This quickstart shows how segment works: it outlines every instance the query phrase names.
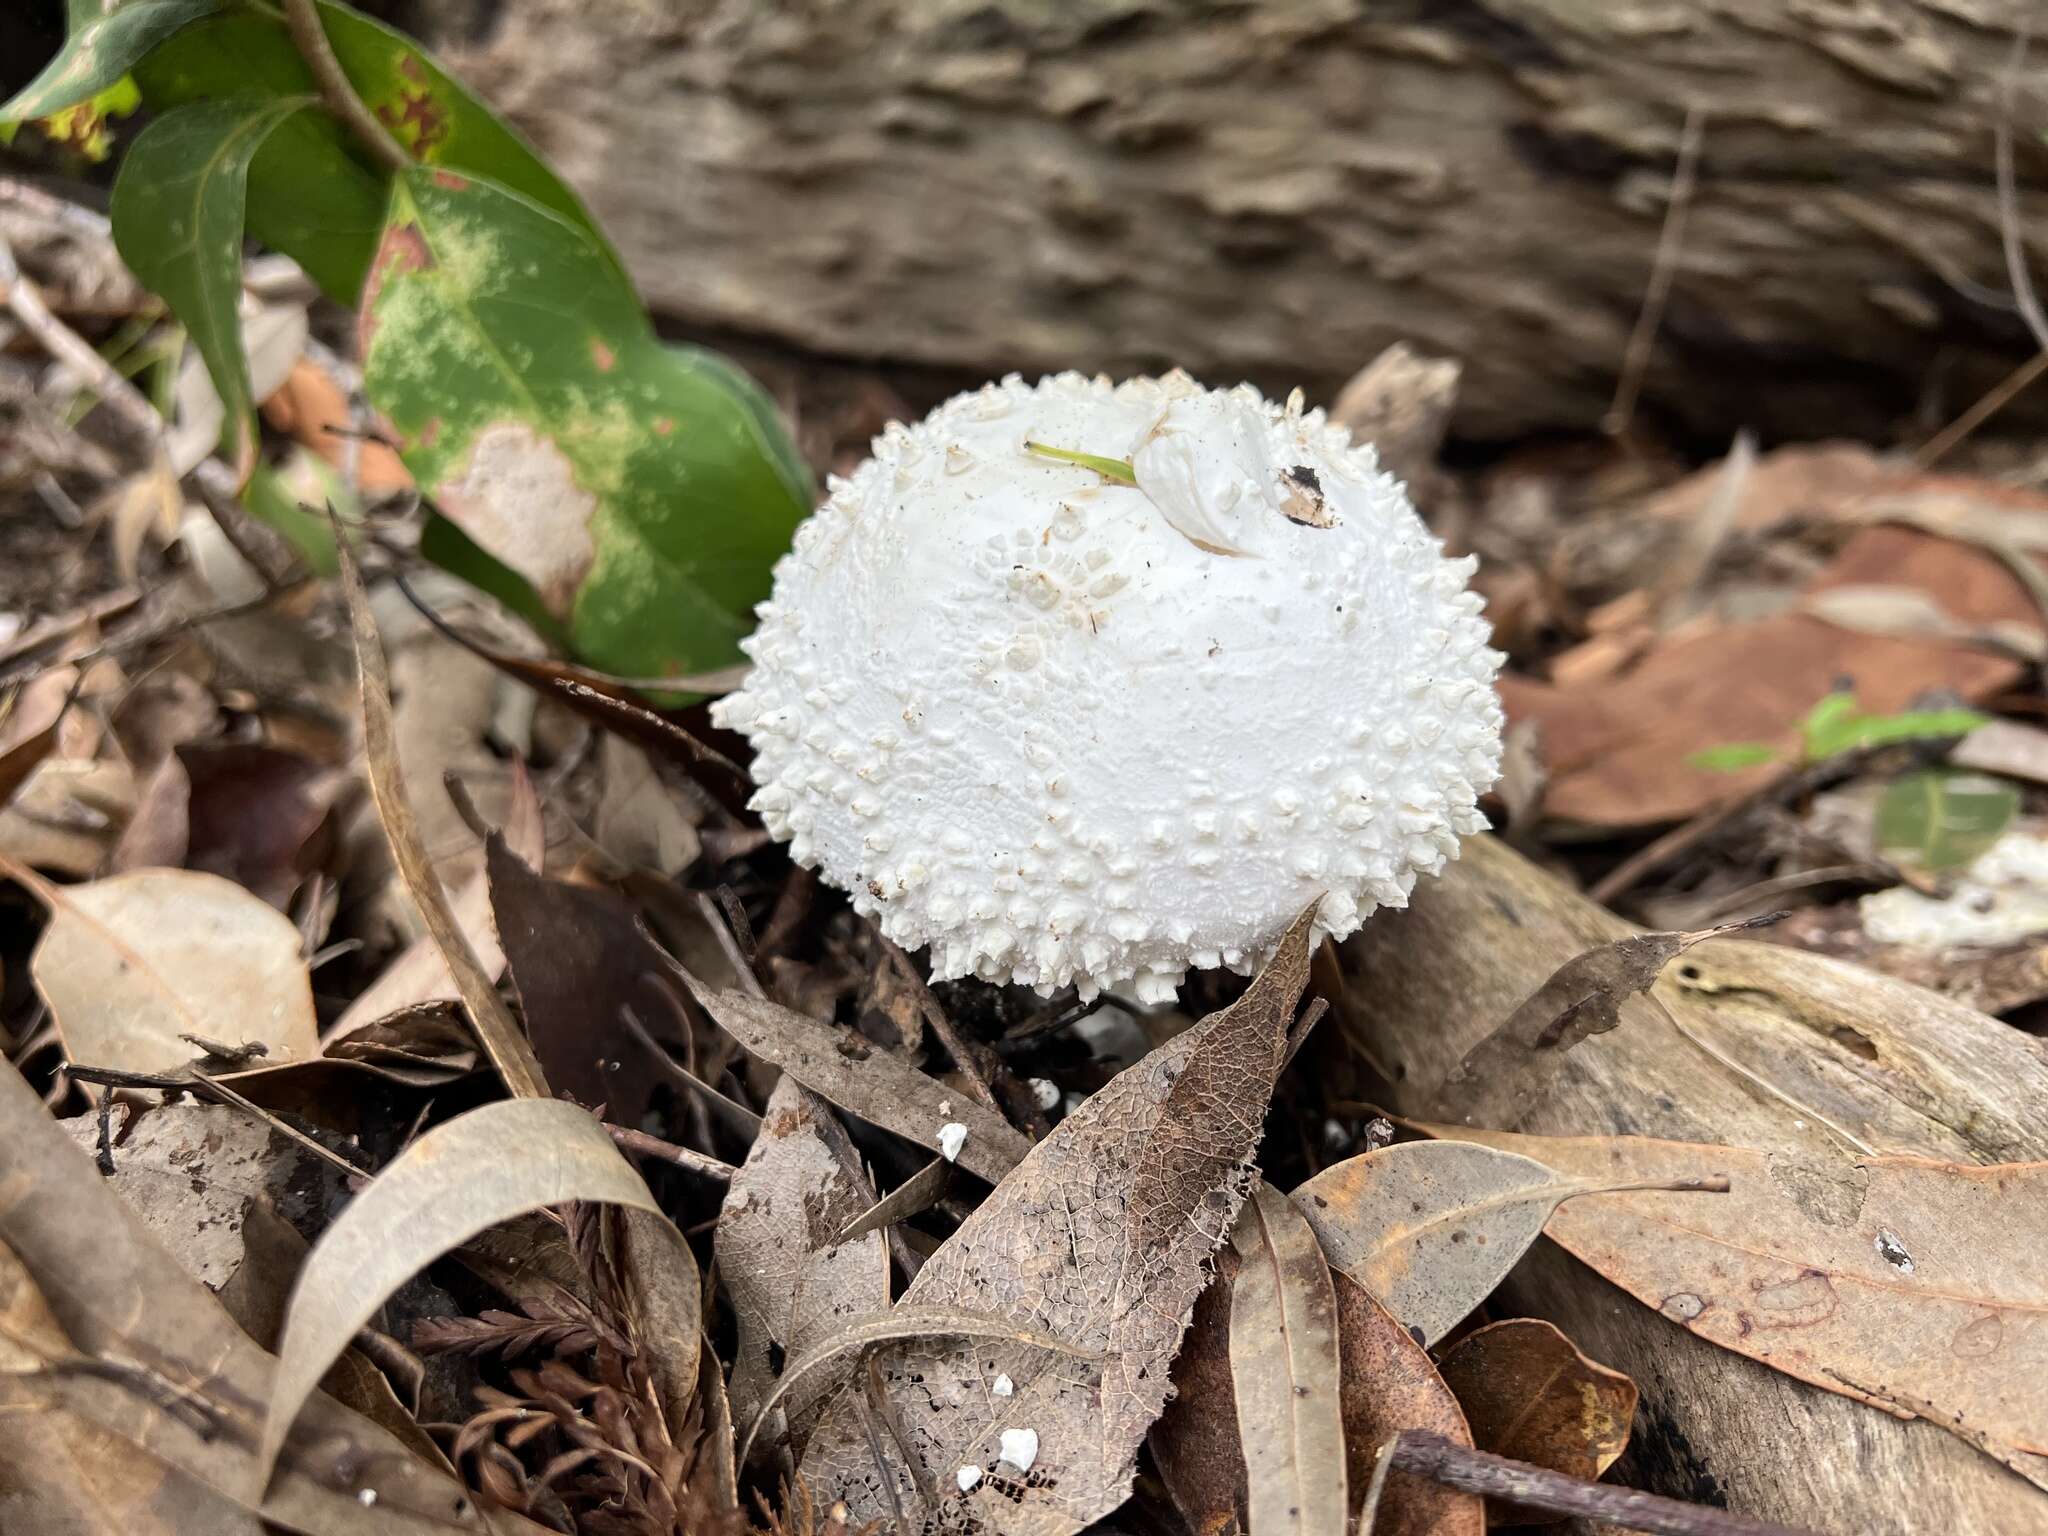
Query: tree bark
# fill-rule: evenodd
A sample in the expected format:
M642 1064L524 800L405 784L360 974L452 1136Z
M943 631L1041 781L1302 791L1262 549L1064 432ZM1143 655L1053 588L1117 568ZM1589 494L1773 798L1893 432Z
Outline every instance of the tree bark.
M1622 1006L1620 1027L1575 1047L1551 1096L1515 1128L1539 1134L1637 1135L1855 1157L1819 1120L1820 1115L1877 1149L1973 1163L2048 1157L2048 1047L2032 1036L1911 985L1805 952L1752 942L1713 941L1672 962L1654 995L1689 1030L1807 1107L1803 1114L1721 1065L1680 1034L1656 1004L1638 996ZM1590 1356L1634 1376L1643 1394L1634 1443L1613 1480L1818 1531L1983 1536L2048 1527L2048 1498L1947 1431L1827 1393L1707 1342L1644 1306L1545 1241L1518 1268L1505 1290L1509 1306L1557 1322ZM1490 837L1477 837L1442 878L1419 885L1409 911L1378 915L1341 949L1349 1028L1393 1078L1394 1109L1418 1110L1452 1067L1567 958L1635 931Z
M1991 166L2000 81L2026 0L1068 0L811 0L807 3L397 0L399 13L532 134L590 199L657 310L695 325L782 339L814 352L984 376L1010 369L1156 370L1176 364L1218 385L1244 378L1327 402L1348 375L1396 339L1467 364L1456 432L1469 439L1594 424L1608 405L1652 267L1688 106L1707 112L1699 176L1644 394L1669 425L1697 432L1889 436L1919 404L1934 427L2034 350L2008 298ZM2039 232L2048 194L2038 94L2022 93L2021 210Z

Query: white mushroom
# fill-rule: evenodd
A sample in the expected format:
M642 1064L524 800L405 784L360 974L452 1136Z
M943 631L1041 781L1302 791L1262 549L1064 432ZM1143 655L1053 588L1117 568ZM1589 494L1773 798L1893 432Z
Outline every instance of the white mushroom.
M1373 452L1294 398L1278 407L1249 387L1211 392L1178 374L1117 384L1067 373L1032 386L1015 377L952 400L914 427L894 423L798 533L746 649L755 664L744 688L716 705L713 718L752 740L756 807L766 826L905 947L930 946L933 973L1081 991L1126 984L1141 1002L1165 1001L1189 966L1253 969L1293 915L1321 892L1320 929L1342 938L1378 905L1403 906L1418 874L1435 873L1484 822L1475 801L1497 776L1501 713L1492 685L1500 661L1467 581L1475 562L1447 559Z

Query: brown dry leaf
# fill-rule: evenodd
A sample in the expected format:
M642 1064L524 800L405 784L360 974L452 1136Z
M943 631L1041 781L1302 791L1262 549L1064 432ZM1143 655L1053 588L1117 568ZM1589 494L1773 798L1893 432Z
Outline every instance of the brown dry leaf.
M1218 1251L1215 1274L1196 1302L1171 1374L1174 1393L1147 1437L1151 1454L1176 1509L1196 1536L1220 1536L1243 1529L1247 1520L1248 1476L1237 1412L1230 1351L1231 1292L1240 1263L1234 1248L1228 1245Z
M0 813L0 853L33 868L82 879L97 873L136 807L137 789L132 769L126 762L50 756L37 765Z
M822 1495L844 1497L855 1521L888 1518L894 1502L931 1525L1017 1536L1066 1536L1119 1506L1129 1494L1137 1449L1168 1395L1170 1364L1214 1249L1223 1242L1252 1181L1249 1168L1307 974L1311 907L1291 925L1267 966L1241 999L1126 1069L1058 1126L927 1261L903 1297L904 1306L942 1306L995 1315L1101 1356L1099 1367L1006 1345L917 1344L894 1354L885 1373L890 1400L919 1461L907 1469L891 1458L894 1498L881 1485L856 1392L842 1391L815 1430L801 1471ZM1025 1471L999 1460L1005 1430L1035 1435L1036 1459ZM982 1474L963 1492L956 1475L970 1465ZM1010 1395L995 1391L1002 1375L1010 1379Z
M1464 1446L1473 1443L1463 1413L1422 1346L1367 1291L1340 1272L1332 1275L1336 1298L1342 1374L1342 1409L1348 1479L1354 1505L1364 1502L1379 1447L1403 1430L1432 1430ZM1486 1518L1483 1500L1399 1471L1390 1472L1369 1525L1371 1536L1485 1536Z
M1627 1448L1637 1402L1637 1389L1631 1377L1587 1359L1564 1333L1545 1320L1522 1318L1491 1324L1457 1341L1439 1362L1439 1373L1458 1398L1478 1449L1546 1467L1582 1479L1597 1480ZM1518 1510L1515 1519L1532 1518Z
M92 1422L58 1409L7 1414L0 1428L0 1530L47 1536L181 1536L197 1530L227 1536L262 1536L262 1522ZM0 1377L75 1358L74 1350L18 1256L0 1244Z
M120 1443L120 1457L175 1469L164 1488L173 1505L184 1496L183 1478L250 1516L257 1508L282 1528L347 1536L415 1536L484 1529L479 1515L460 1485L424 1464L389 1434L324 1397L314 1397L266 1498L253 1451L257 1424L251 1409L269 1394L275 1361L230 1320L217 1301L147 1234L14 1068L0 1064L0 1140L8 1176L0 1182L0 1241L18 1257L71 1345L92 1364L94 1372L32 1377L0 1372L0 1422L21 1423L27 1410L57 1410L90 1423ZM195 1518L176 1530L238 1530L236 1523ZM497 1522L503 1536L537 1529L517 1519Z
M1313 1226L1331 1266L1365 1288L1426 1346L1433 1345L1490 1294L1539 1234L1561 1201L1641 1181L1633 1176L1568 1175L1476 1137L1390 1145L1334 1164L1296 1188L1291 1197ZM1718 1149L1706 1148L1684 1171L1652 1176L1660 1189L1725 1190L1726 1181L1706 1174Z
M270 1062L310 1059L319 1051L313 997L298 931L284 915L257 897L217 876L181 870L141 870L82 885L56 886L1 858L0 869L27 886L50 908L50 918L31 961L32 976L52 1012L71 1061L138 1072L161 1072L183 1066L202 1053L182 1036L196 1035L233 1045L262 1045Z
M365 495L377 497L408 489L414 482L399 457L389 446L361 434L354 425L346 391L316 360L302 355L293 363L281 386L262 401L262 413L271 426L308 447L339 469L353 460L357 484Z
M1681 819L1760 784L1773 767L1726 774L1691 766L1686 759L1704 749L1732 742L1775 741L1796 756L1799 724L1818 699L1849 679L1865 712L1899 712L1928 690L1949 689L1974 703L2018 681L2025 664L1946 640L1854 632L1799 612L1750 622L1708 627L1663 639L1632 670L1579 687L1554 686L1509 673L1501 679L1502 698L1512 721L1536 720L1548 779L1544 814L1594 826L1627 827ZM2011 624L2039 625L2040 613L2023 585L1997 557L1967 544L1902 527L1879 526L1859 530L1806 590L1810 595L1839 587L1906 586L1925 592L1958 622L1980 631Z
M696 822L685 801L663 782L648 755L636 746L607 731L602 738L603 788L593 818L593 837L603 852L625 869L643 868L670 879L695 863L702 852Z
M587 1105L608 1104L608 1118L627 1126L640 1127L660 1079L641 1065L641 1048L628 1037L620 1010L631 1006L641 1018L660 1017L662 996L655 982L662 958L630 907L609 893L543 878L499 833L486 838L486 874L494 924L534 1050L551 1086Z
M53 692L42 678L10 692L0 703L0 808L5 806L43 760L55 749L71 691L70 684L54 672L44 677L56 677L64 684Z
M495 988L495 971L485 968L452 910L422 840L407 794L394 739L389 675L385 657L350 541L335 522L335 546L350 617L364 719L364 754L373 797L400 874L458 991L487 1056L515 1097L546 1098L547 1086L527 1040Z
M907 1060L857 1035L739 991L711 989L672 960L666 960L702 1007L749 1052L775 1064L833 1105L937 1152L941 1128L951 1122L968 1127L955 1161L993 1183L1002 1180L1031 1150L1031 1142L990 1109L918 1070Z
M792 1359L831 1335L844 1318L885 1309L890 1302L890 1260L884 1236L877 1230L841 1245L835 1235L875 1202L875 1192L848 1137L824 1102L785 1074L766 1104L763 1127L729 1188L718 1218L713 1251L736 1317L735 1361L728 1385L732 1416L742 1425L754 1421L777 1373L773 1358ZM820 1404L850 1377L856 1362L847 1359L790 1392L783 1407L792 1462L800 1457Z
M1545 1235L1622 1288L1694 1333L1815 1385L1894 1409L1910 1409L1965 1434L2038 1454L2048 1453L2048 1198L2048 1162L1968 1166L1915 1157L1840 1158L1628 1137L1538 1137L1444 1127L1441 1131L1519 1154L1537 1153L1569 1176L1611 1182L1658 1180L1711 1163L1731 1173L1733 1194L1712 1201L1644 1191L1574 1200L1551 1216Z
M348 785L347 777L299 754L259 743L180 746L175 755L186 775L186 867L224 876L283 910L316 861L318 835L334 803Z
M342 1190L338 1171L257 1117L237 1108L189 1100L146 1107L132 1117L113 1145L110 1183L142 1224L197 1279L215 1293L258 1342L267 1342L251 1323L269 1309L260 1293L272 1291L281 1303L291 1273L244 1273L271 1256L262 1232L252 1237L245 1230L265 1213L308 1228L325 1218L327 1204ZM97 1117L86 1115L59 1122L90 1153L97 1143Z
M1331 1275L1311 1226L1285 1196L1261 1180L1241 1210L1231 1239L1241 1264L1231 1291L1229 1357L1247 1480L1249 1536L1345 1536L1348 1517L1336 1304Z
M1747 921L1687 932L1644 932L1586 951L1563 964L1491 1034L1474 1046L1441 1084L1433 1100L1435 1116L1460 1123L1510 1129L1518 1126L1531 1108L1549 1093L1569 1051L1590 1036L1617 1028L1620 1007L1627 998L1648 991L1670 960L1704 941L1758 926Z
M579 1107L553 1099L513 1099L484 1106L428 1131L378 1174L330 1226L307 1259L292 1294L261 1440L261 1466L271 1467L295 1418L323 1375L389 1296L418 1271L487 1228L537 1210L580 1199L650 1212L686 1255L687 1246L668 1224L637 1173L627 1164L597 1121Z

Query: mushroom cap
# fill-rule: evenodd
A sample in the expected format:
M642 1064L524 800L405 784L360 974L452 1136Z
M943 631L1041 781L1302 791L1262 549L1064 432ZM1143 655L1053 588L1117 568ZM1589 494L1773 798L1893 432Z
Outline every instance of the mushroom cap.
M890 425L867 460L798 531L745 649L755 664L743 688L714 705L713 719L751 739L756 808L768 829L905 947L930 946L933 975L1096 991L1125 983L1144 1002L1169 999L1188 966L1252 969L1299 911L1323 892L1318 928L1341 939L1378 906L1404 906L1418 873L1435 873L1484 822L1475 800L1498 776L1502 714L1492 683L1501 660L1467 582L1476 561L1447 559L1374 453L1295 398L1276 406L1250 387L1210 392L1178 372L1161 379L1011 378L949 401L915 426ZM1028 442L1134 463L1136 486L1026 447Z

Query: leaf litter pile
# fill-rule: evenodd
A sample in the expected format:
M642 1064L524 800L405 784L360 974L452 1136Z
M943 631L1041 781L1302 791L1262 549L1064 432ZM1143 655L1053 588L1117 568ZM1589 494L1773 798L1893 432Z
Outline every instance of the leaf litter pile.
M1451 475L1425 423L1410 476L1438 534L1475 553L1507 674L1511 765L1461 863L1342 946L1312 945L1304 911L1251 982L1194 974L1176 1008L943 982L790 862L745 809L740 747L690 709L552 656L556 639L422 562L422 501L305 286L249 269L241 336L261 412L262 518L198 488L248 465L175 466L66 342L172 346L94 217L16 185L0 205L39 343L0 355L11 448L0 550L0 1361L0 1528L41 1532L848 1532L1471 1533L1504 1524L1698 1533L1889 1529L1903 1486L1966 1531L2048 1529L2048 732L2040 726L2048 495L2024 475L1937 473L1851 445L1734 452L1693 475L1633 439ZM1387 428L1449 405L1397 398L1415 361L1397 350L1360 381ZM807 448L842 469L873 422L853 408Z

